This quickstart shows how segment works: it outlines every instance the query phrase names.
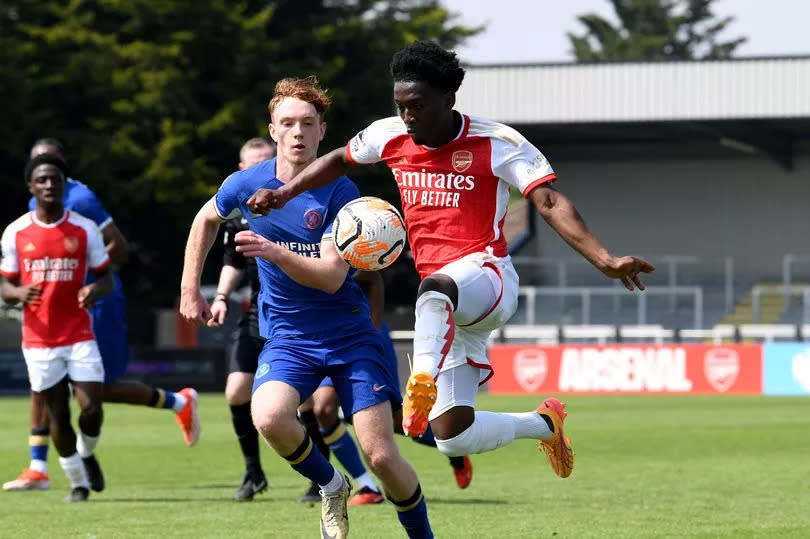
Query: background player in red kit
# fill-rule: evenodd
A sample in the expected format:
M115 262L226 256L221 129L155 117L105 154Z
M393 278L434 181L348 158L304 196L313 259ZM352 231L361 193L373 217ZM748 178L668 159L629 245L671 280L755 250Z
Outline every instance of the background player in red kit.
M95 223L80 215L64 209L62 201L67 167L58 155L42 154L29 161L25 170L25 178L30 192L36 199L35 209L12 222L2 234L2 298L9 303L23 302L23 335L22 346L32 391L43 393L52 419L52 438L60 457L60 462L73 488L66 502L87 500L89 492L88 472L98 467L96 462L84 462L80 455L91 454L98 441L103 416L102 405L104 370L87 309L99 298L114 288L101 232ZM72 384L80 409L78 439L70 421L68 380ZM94 283L84 285L88 270L96 273L99 277Z
M259 189L249 202L250 210L267 213L301 192L321 186L337 178L351 165L385 161L399 186L408 233L417 270L422 278L416 304L413 372L408 382L403 407L403 428L412 435L425 431L429 419L440 450L447 455L472 454L496 449L520 438L538 439L556 474L566 478L573 469L573 452L563 432L564 406L558 399L548 398L532 413L475 412L474 406L478 385L493 375L485 349L490 332L508 321L517 307L518 278L510 260L502 229L511 187L518 189L567 243L609 277L620 279L629 290L644 288L637 274L654 270L653 266L640 258L612 256L587 227L570 201L550 185L557 177L544 155L518 132L506 125L454 111L455 95L465 75L455 54L431 42L417 42L394 54L391 65L395 103L400 116L379 120L355 136L347 146L320 157L290 182L276 190Z

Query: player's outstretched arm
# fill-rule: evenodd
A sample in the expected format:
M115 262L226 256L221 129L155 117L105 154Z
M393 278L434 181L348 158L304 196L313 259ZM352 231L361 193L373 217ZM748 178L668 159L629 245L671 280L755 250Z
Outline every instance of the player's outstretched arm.
M642 259L630 256L618 257L611 255L594 234L589 229L571 201L561 193L553 189L550 185L544 184L534 189L528 196L546 222L572 247L608 277L620 279L628 290L634 290L634 285L640 290L644 290L645 286L638 276L639 273L651 273L655 269L653 265Z
M334 294L339 290L345 281L349 266L339 255L331 239L325 239L321 242L319 258L302 256L283 247L252 231L241 231L236 234L237 250L245 256L258 257L276 265L290 277L301 285L320 290L329 294Z
M270 210L282 208L288 200L303 192L321 187L330 183L344 174L349 167L344 146L330 152L318 158L309 165L294 178L278 189L259 189L247 201L248 208L254 213L266 215Z
M200 291L200 280L204 262L211 247L215 241L220 221L214 205L213 197L201 207L192 224L186 246L181 284L180 314L187 322L198 326L207 323L211 318L210 308Z

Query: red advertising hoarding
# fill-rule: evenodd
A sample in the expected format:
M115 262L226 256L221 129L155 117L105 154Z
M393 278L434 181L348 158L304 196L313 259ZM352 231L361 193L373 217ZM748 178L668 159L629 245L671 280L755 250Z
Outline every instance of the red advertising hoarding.
M637 344L612 344L608 345L573 345L551 346L525 345L494 345L490 348L489 357L495 373L487 385L492 394L541 393L663 393L682 394L686 393L709 394L716 393L762 394L762 346L758 344L742 345L665 344L659 345Z

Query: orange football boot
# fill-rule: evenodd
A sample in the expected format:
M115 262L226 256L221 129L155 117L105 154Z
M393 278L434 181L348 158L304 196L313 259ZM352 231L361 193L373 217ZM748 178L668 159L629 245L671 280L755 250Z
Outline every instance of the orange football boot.
M7 491L36 490L48 490L50 487L49 476L45 473L27 468L26 467L16 479L7 482L2 485L2 490Z
M547 398L535 412L551 419L554 426L554 434L548 440L537 440L538 449L543 451L546 455L552 468L557 475L563 478L570 476L574 465L574 453L571 447L571 439L564 436L563 424L567 414L564 403L555 398Z
M353 497L349 499L348 504L350 506L378 504L383 503L384 498L380 492L375 491L368 487L362 487Z
M473 475L473 467L470 457L465 455L463 458L463 467L459 469L453 468L453 471L457 485L459 489L466 489L471 483Z
M184 388L177 393L184 396L187 400L186 404L182 410L176 414L176 420L182 429L186 445L190 447L196 444L199 439L201 428L198 410L198 393L192 388Z
M403 417L403 429L405 434L412 437L422 435L428 427L428 417L437 397L437 389L434 379L426 372L414 372L410 377L406 385L402 411Z

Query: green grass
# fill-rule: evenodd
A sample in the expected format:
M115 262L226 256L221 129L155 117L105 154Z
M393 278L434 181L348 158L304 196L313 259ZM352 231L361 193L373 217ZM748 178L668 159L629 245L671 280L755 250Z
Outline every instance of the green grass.
M734 537L810 537L810 400L797 397L568 397L568 433L573 437L577 458L574 474L564 481L556 477L530 441L520 441L497 451L474 457L475 477L470 488L462 492L455 487L447 460L435 451L402 439L400 446L420 475L434 529L438 537ZM237 504L228 500L241 478L241 460L224 400L219 394L202 397L203 436L198 447L187 449L169 412L109 404L98 455L107 477L107 490L85 504L69 505L61 502L68 489L52 448L50 454L51 492L0 493L0 537L305 537L317 537L319 509L294 503L307 484L265 447L263 457L271 488L253 503ZM0 477L12 478L27 462L27 400L0 398ZM405 537L389 504L351 509L352 536L366 538ZM537 403L537 398L481 396L479 408L500 411L531 410Z

